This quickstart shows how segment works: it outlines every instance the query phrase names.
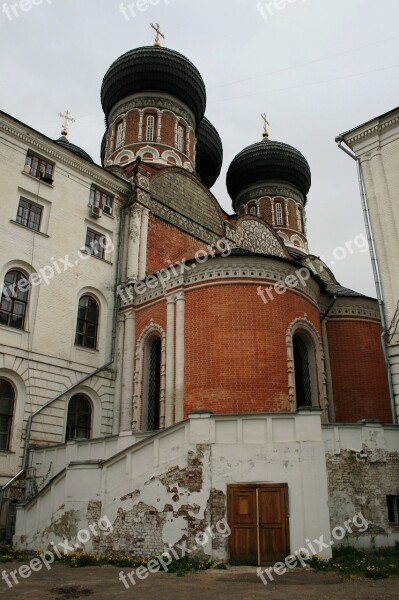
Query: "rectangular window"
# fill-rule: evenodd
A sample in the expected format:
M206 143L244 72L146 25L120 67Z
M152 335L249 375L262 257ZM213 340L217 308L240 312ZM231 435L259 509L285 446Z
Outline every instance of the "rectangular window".
M146 141L148 141L152 142L154 138L154 128L155 120L154 116L151 115L147 117L147 124L146 137Z
M17 213L16 222L35 231L39 231L40 225L41 220L42 208L34 204L23 198L20 198L18 209Z
M389 518L389 523L392 525L399 525L399 495L387 495L386 499L387 499L388 514Z
M182 126L180 125L179 124L177 131L177 147L180 152L183 152L184 150L184 130Z
M53 184L53 178L54 164L50 163L44 159L28 151L25 162L25 168L24 170L34 177L41 179L49 184Z
M113 197L109 194L99 189L92 185L90 192L90 206L94 206L98 207L102 209L104 213L111 215L113 210Z
M87 229L85 245L86 251L90 254L102 259L104 259L105 252L108 248L109 240L107 236L103 234L101 234L89 229Z
M116 130L116 136L115 149L117 149L123 146L125 139L125 125L124 121L120 121L117 125Z
M283 225L283 214L282 205L281 203L277 203L276 206L276 224L279 225Z

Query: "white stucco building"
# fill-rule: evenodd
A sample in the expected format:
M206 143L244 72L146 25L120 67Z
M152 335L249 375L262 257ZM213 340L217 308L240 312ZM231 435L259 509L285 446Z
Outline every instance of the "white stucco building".
M399 107L390 111L344 133L337 138L337 142L344 142L352 150L360 165L365 194L366 211L369 221L375 250L377 273L380 284L385 319L387 351L390 365L397 416L399 416L399 219Z

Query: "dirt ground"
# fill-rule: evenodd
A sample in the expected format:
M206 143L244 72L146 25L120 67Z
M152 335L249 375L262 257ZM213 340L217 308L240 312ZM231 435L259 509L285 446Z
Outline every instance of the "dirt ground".
M160 597L164 600L204 600L208 598L215 600L225 599L234 600L256 600L266 598L270 600L399 600L399 579L387 579L375 581L367 579L350 580L305 570L295 570L276 578L274 582L265 586L257 575L255 567L232 567L225 571L213 570L205 572L188 574L183 577L162 573L151 574L144 580L134 579L138 582L127 590L119 578L119 574L122 569L126 575L129 570L115 567L90 567L74 569L58 563L49 571L45 569L34 573L10 589L4 581L0 579L0 597L9 600L19 599L40 600L69 600L73 598L86 598L96 600L127 600L133 598L144 600L155 600ZM9 572L20 567L22 563L7 563L2 565L0 571Z

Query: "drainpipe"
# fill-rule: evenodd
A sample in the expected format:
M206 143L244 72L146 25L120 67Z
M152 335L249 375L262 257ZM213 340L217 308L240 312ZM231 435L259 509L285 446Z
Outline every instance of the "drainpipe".
M111 365L114 361L115 357L115 351L117 327L118 303L118 287L120 275L120 260L122 244L122 236L125 213L125 211L134 201L135 177L131 185L131 187L129 195L125 204L121 209L119 225L119 230L117 258L115 280L114 306L113 310L111 348L110 359L103 365L87 375L46 403L29 416L26 427L22 467L20 471L1 487L1 493L9 487L23 475L28 465L29 449L29 444L33 419L45 409L89 379L95 376Z
M335 420L335 412L333 400L333 389L331 375L331 368L329 356L328 342L326 326L326 319L335 304L337 300L337 295L334 294L333 298L323 315L321 317L322 338L323 342L324 352L324 368L327 380L328 398L328 418L330 423L333 423Z
M337 142L339 148L357 162L358 179L361 201L370 253L375 284L382 327L381 339L381 343L386 369L390 400L393 424L398 425L391 371L385 338L387 334L387 328L382 295L382 290L373 236L370 223L369 211L367 201L361 164L360 160L348 147L343 145L344 141L342 136L338 136L335 141Z

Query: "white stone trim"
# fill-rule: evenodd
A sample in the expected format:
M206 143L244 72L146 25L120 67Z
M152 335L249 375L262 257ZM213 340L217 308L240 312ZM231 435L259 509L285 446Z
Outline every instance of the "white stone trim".
M141 232L141 220L143 207L135 203L131 208L129 218L128 240L127 249L127 280L132 281L137 280L139 271L139 255Z
M185 355L184 351L185 347L184 341L185 331L185 294L183 290L177 294L176 301L176 366L175 389L175 421L176 423L183 420L184 412L184 375Z
M121 422L120 431L130 431L132 427L133 381L134 371L135 333L136 317L135 313L132 309L125 314L124 343L123 368L122 379L122 391L121 414Z
M165 427L169 427L173 424L174 394L175 357L175 308L176 296L170 296L166 297L167 307L167 320L166 343L166 379L165 402Z
M143 380L143 371L145 347L147 341L153 332L157 334L161 337L161 371L160 394L160 429L165 428L165 399L166 377L166 335L162 327L152 321L142 332L136 343L136 357L133 381L133 386L134 390L133 397L133 414L132 427L133 431L139 431L142 413L144 409L143 404L145 400L144 396L144 392L142 384Z
M162 153L162 158L168 165L168 158L173 158L176 162L176 166L182 166L182 161L179 154L176 152L172 150L167 150Z
M141 229L139 251L138 279L141 280L145 278L146 274L147 249L148 233L149 217L150 211L146 208L143 207L141 211Z
M294 366L293 339L294 335L301 330L307 333L312 340L315 351L315 363L314 367L316 371L314 374L316 378L313 383L313 394L318 400L318 404L323 411L325 419L328 419L327 379L325 369L325 362L322 339L314 325L305 317L296 319L292 321L287 330L286 336L287 354L288 387L289 391L289 400L292 412L296 412L295 366Z

